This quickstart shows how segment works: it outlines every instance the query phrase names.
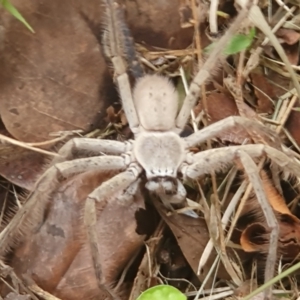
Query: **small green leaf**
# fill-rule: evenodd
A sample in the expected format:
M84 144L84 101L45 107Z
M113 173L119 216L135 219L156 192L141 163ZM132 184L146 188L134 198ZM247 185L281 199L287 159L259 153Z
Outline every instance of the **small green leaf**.
M0 4L9 12L17 19L21 22L33 33L34 33L34 31L33 29L27 22L15 7L11 4L9 0L0 0Z
M229 43L226 47L224 51L225 55L230 55L235 54L244 50L248 48L252 43L254 39L255 35L255 28L251 28L249 33L248 35L240 34L233 36ZM212 50L216 43L212 43L204 49L204 52L209 54Z
M185 300L188 298L183 294L177 289L171 286L165 285L159 285L148 289L139 296L137 300Z
M247 49L252 43L255 36L255 29L253 28L252 27L248 35L240 34L233 36L233 37L229 43L225 50L225 54L230 55L235 54L242 51Z

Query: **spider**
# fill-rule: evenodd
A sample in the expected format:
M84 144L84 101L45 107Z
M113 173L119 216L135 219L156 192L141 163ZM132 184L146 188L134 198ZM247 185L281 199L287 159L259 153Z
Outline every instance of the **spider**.
M126 192L134 190L137 184L142 181L150 192L156 194L166 203L181 203L186 197L186 191L183 184L185 180L196 179L203 175L224 170L228 166L236 162L241 163L252 185L270 228L270 252L267 263L270 268L275 264L278 233L278 225L265 195L257 167L254 160L266 156L283 169L300 177L300 167L294 159L287 156L281 149L263 144L253 144L211 149L194 154L190 149L212 138L220 136L223 132L235 126L242 126L250 135L257 134L261 135L275 145L278 137L257 121L236 116L230 117L202 129L183 139L180 134L188 121L191 110L195 104L200 93L200 86L208 79L218 57L223 55L222 51L228 40L239 28L246 15L246 9L242 10L220 41L195 77L181 108L178 108L178 95L173 85L168 78L157 75L145 75L138 79L132 92L127 72L126 63L121 50L125 48L124 43L124 25L120 16L120 8L110 0L105 2L107 13L103 42L106 56L112 61L122 104L130 128L134 135L134 139L126 142L85 138L75 138L67 142L59 151L60 158L56 159L37 182L35 189L29 196L27 201L14 217L11 223L0 234L0 248L2 256L13 243L24 222L29 222L31 211L43 208L44 199L48 199L57 188L58 183L74 175L93 170L102 171L118 171L116 175L99 186L87 197L85 208L84 219L89 237L96 276L101 287L101 263L99 259L97 243L94 227L96 220L95 206L104 206L113 191L118 190ZM89 156L81 158L77 156Z

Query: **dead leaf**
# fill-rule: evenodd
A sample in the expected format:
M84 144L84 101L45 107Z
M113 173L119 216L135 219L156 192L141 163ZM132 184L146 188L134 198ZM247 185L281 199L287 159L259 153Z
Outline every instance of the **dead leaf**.
M281 28L277 30L276 33L275 33L278 38L278 39L281 43L285 43L289 45L293 45L298 42L299 42L300 38L300 33L296 31L291 29Z
M251 279L252 280L247 280L243 282L241 286L237 287L234 291L234 295L238 297L244 297L248 295L251 292L257 288L257 282L256 284L255 280Z
M154 201L155 206L162 218L166 223L169 227L174 235L180 247L182 252L195 274L197 274L198 267L201 256L205 247L209 240L209 233L205 222L203 218L194 218L181 214L172 214L171 216L167 216L167 211L165 207L160 203L158 201ZM207 275L216 256L216 252L213 252L204 268L202 273L198 277L202 282ZM229 278L228 274L221 263L217 273L217 277L227 280Z
M300 111L298 111L292 110L287 121L285 125L285 127L298 145L300 145L300 129L299 131L300 125ZM298 109L300 106L300 101L297 101L295 108L297 107Z
M207 110L209 125L230 116L235 116L239 115L237 107L233 98L223 93L211 92L207 98ZM251 138L247 132L242 128L235 127L226 132L222 132L222 136L220 138L223 142L229 141L236 144L243 144L246 138L247 139L251 140ZM200 102L195 109L195 114L199 113L203 108L203 104Z
M271 100L276 100L286 92L283 87L288 87L290 82L289 79L285 78L277 73L271 70L268 71L268 76L262 73L262 71L258 68L250 74L255 88L255 92L258 99L258 113L266 113L270 114L273 110L274 106ZM300 145L300 135L299 131L300 121L300 112L292 110L285 124L285 127L290 133L298 145ZM300 107L300 102L298 101L295 107Z
M290 261L296 258L300 250L300 220L292 214L285 202L284 198L279 194L263 170L261 174L263 184L266 195L275 213L279 226L278 257L284 261ZM242 247L245 252L253 252L268 253L269 247L269 242L268 240L270 231L269 230L258 203L255 198L248 202L243 211L253 215L255 220L259 221L248 225L242 232L240 242Z
M290 79L285 77L281 75L277 72L269 69L267 74L265 74L262 67L257 67L251 74L251 78L253 83L254 89L256 95L258 100L257 104L258 106L257 113L265 113L270 114L274 111L274 106L271 100L276 101L280 97L286 93L286 91L290 89L290 83L291 83Z
M8 144L1 144L0 153L0 175L2 176L12 183L17 185L30 191L33 189L35 183L37 178L44 172L45 166L49 161L50 158L43 154L19 147L14 145Z
M270 204L274 210L282 214L287 214L292 215L292 214L287 205L284 199L278 192L275 188L265 171L262 170L260 173L262 179L263 185L265 192Z
M194 27L195 19L194 21L193 12L191 7L191 3L190 1L180 0L181 4L179 8L180 22L182 28L185 28ZM209 7L207 4L200 1L195 1L197 16L197 21L201 24L205 22L207 14Z
M241 235L240 242L242 249L246 252L260 252L267 253L268 249L268 233L269 233L264 224L258 223L248 225L245 230L244 229Z
M274 106L272 102L275 98L276 97L275 93L275 89L274 85L271 84L266 76L260 72L260 71L257 67L256 71L251 73L251 77L254 87L254 92L257 98L257 106L258 104L257 112L260 113L266 113L271 114L274 108Z
M163 276L171 280L173 279L184 278L187 280L191 280L193 272L190 267L182 253L182 252L174 237L170 235L167 230L164 235L165 235L165 240L163 244L157 254L157 260L160 265L160 271ZM187 282L181 280L172 282L173 286L182 291L187 286Z
M179 0L162 2L157 0L153 1L149 1L137 0L133 1L129 0L120 0L125 5L127 14L127 21L136 42L149 44L154 47L159 47L171 49L184 49L190 45L193 39L193 28L181 28L180 21L180 16L179 9L181 4Z
M86 1L82 6L79 1L61 1L56 0L48 2L14 0L12 2L34 29L36 34L31 34L26 27L5 10L1 10L1 24L4 29L4 40L0 58L0 90L0 109L2 119L8 131L16 138L23 141L37 142L48 139L49 133L68 130L90 130L102 122L105 115L105 109L109 103L116 100L117 96L97 39L90 26L82 15L84 9L98 12L98 22L101 22L101 6L92 1Z
M300 228L300 220L294 216L286 214L276 214L279 225L280 233L279 231L278 252L278 258L285 262L292 261L297 258L300 250L299 238L300 238L299 232ZM269 240L268 242L270 231L265 223L255 223L246 227L241 236L240 241L242 247L245 252L259 252L263 254L267 254L269 250Z
M37 224L35 229L28 237L21 246L15 250L11 265L20 278L24 274L29 275L40 288L64 300L73 299L91 299L96 296L101 300L104 294L98 289L92 264L89 245L86 236L82 218L84 202L88 194L102 182L108 179L112 175L90 172L75 177L61 186L49 204L47 210ZM143 244L144 236L138 235L135 231L136 227L135 212L139 209L144 207L144 199L139 191L130 204L118 201L118 191L111 198L106 207L98 215L97 231L100 249L104 282L111 285L115 284L118 276L127 263ZM2 286L2 293L7 292L6 288Z
M229 96L224 93L213 92L212 91L207 98L207 109L208 119L210 123L214 123L227 117L235 115L238 115L238 111L237 107L233 98ZM197 115L200 111L204 109L203 104L200 102L195 108L195 114Z
M284 46L284 49L290 63L291 64L297 66L299 62L299 45L298 43L293 45L288 45Z

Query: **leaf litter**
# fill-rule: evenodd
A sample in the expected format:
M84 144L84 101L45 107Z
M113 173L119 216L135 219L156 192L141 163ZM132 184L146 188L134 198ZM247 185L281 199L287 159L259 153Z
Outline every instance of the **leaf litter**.
M245 297L262 283L265 256L269 246L267 225L260 208L241 170L232 168L226 176L215 174L187 183L189 206L170 213L157 201L153 201L157 213L151 207L144 207L144 199L150 197L142 190L137 194L135 205L128 207L118 207L117 194L112 197L111 204L99 213L99 232L104 258L105 280L111 284L117 284L120 297L135 300L146 288L165 283L179 287L192 299L229 299ZM1 83L0 109L2 120L9 135L22 142L38 142L49 140L49 132L83 130L86 136L124 140L130 137L126 121L116 102L116 95L111 90L112 80L107 86L103 81L103 74L108 70L99 50L93 61L83 66L80 60L78 69L74 68L77 53L67 58L67 63L56 69L52 76L47 73L51 66L36 68L41 62L34 40L41 40L42 44L64 49L62 41L68 34L68 27L61 31L57 40L44 38L43 26L30 13L40 10L24 5L24 17L37 31L37 38L30 40L24 35L8 34L10 49L2 49L4 71L0 72L6 79ZM82 233L82 202L93 187L108 179L111 174L83 174L63 183L48 205L47 210L33 220L38 226L10 255L5 263L14 269L5 274L3 266L1 294L6 299L37 299L34 294L43 299L89 299L105 297L96 284L86 243ZM266 36L258 30L253 42L238 53L221 62L205 87L205 93L195 109L190 130L213 123L231 115L240 115L257 119L275 130L291 153L299 153L299 111L293 109L300 106L293 92L289 70L284 69L271 41L260 46ZM179 86L182 78L181 67L189 80L201 65L202 51L213 38L206 33L207 18L202 16L212 11L211 7L199 12L202 5L195 1L177 1L164 9L159 9L157 0L147 5L136 0L136 4L143 16L136 16L130 2L126 2L129 22L145 68L169 75ZM298 261L300 242L299 236L298 179L282 174L267 162L261 172L265 191L280 226L278 257L275 270L279 274ZM24 191L12 188L14 184L29 191L33 189L35 181L47 165L50 158L34 149L44 149L55 154L62 141L45 147L14 145L7 142L1 146L0 174L12 183L7 190L10 196L20 196L19 204L10 204L4 223L24 200ZM269 18L271 26L282 22L276 34L293 69L297 72L299 60L299 30L297 22L300 8L295 2L286 2L293 16L273 0L274 14ZM198 149L248 143L267 143L268 136L252 136L238 127ZM225 31L235 14L234 2L220 1L216 14L211 16L210 23L216 22L218 31ZM281 279L273 288L274 298L285 296L289 299L296 299L298 294L297 273ZM83 35L81 52L87 55L98 43L82 22L79 37ZM87 98L71 96L80 80L80 70L92 76L86 78L85 87L89 86ZM90 0L83 9L75 0L76 5L95 22L94 6ZM45 54L58 65L58 59L66 59L66 54L50 52L45 45ZM198 267L210 240L213 246L200 273ZM34 101L28 106L22 99L49 101L39 103L37 114L32 112L35 107ZM10 21L14 32L23 32L21 24ZM172 18L172 27L159 28L158 24ZM67 0L63 10L79 18L71 9L71 4ZM53 82L61 84L46 97ZM44 8L50 17L56 10L49 6ZM143 18L155 20L145 28ZM11 1L23 13L22 6L18 1ZM181 213L188 211L194 211L191 218ZM58 18L53 24L60 26L62 18ZM1 197L2 203L8 203L4 193ZM254 59L258 48L260 61ZM17 50L21 47L26 47L24 54ZM18 65L17 74L12 71L14 65ZM143 215L143 222L139 222L138 213ZM24 171L22 180L15 179ZM193 29L198 33L192 41ZM235 199L236 207L229 207ZM23 58L29 63L18 63ZM121 228L119 218L125 221ZM95 131L91 122L98 125ZM235 198L242 198L239 205ZM98 96L111 95L106 99ZM93 66L101 66L97 71ZM30 82L30 77L38 79Z

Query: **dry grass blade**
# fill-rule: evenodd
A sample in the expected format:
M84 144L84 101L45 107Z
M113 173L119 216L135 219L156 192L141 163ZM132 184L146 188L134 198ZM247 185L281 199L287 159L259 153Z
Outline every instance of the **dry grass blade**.
M41 298L45 300L60 300L62 299L58 298L43 290L30 278L28 276L24 275L24 280L25 280L28 287L33 293L37 295Z
M0 141L1 141L13 144L14 145L27 149L43 154L44 154L53 158L54 157L58 156L58 154L34 147L30 144L18 141L14 139L8 137L1 134L0 135Z
M299 98L300 96L300 85L295 72L292 67L285 53L285 52L267 23L260 9L257 5L252 5L249 11L249 13L248 17L252 23L262 31L269 39L277 51L280 57L283 61L290 75L298 95ZM244 5L243 1L238 1L240 5Z
M238 32L243 22L248 14L248 8L243 8L240 12L237 17L219 41L217 45L213 49L208 58L205 62L201 69L197 74L190 86L189 93L186 97L183 105L176 120L176 126L179 128L183 128L189 118L191 109L195 106L196 102L201 90L201 85L210 77L210 73L215 67L217 62L217 58L224 56L224 49L233 35Z

